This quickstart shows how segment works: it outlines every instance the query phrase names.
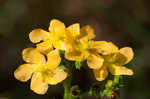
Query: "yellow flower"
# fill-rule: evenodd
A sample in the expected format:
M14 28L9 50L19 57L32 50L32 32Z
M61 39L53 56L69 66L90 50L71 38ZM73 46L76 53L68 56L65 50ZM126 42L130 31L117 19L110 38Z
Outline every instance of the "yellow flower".
M106 70L109 70L112 75L133 75L133 71L132 70L127 68L122 65L124 65L130 62L133 58L134 54L132 48L128 47L123 47L125 48L122 48L117 52L107 55L102 56L104 57L104 62L102 68L98 69L94 69L93 71L95 76L98 81L102 81L103 80L108 76L108 71Z
M60 50L58 49L62 50L66 50L68 46L67 45L66 41L70 41L66 39L69 39L67 38L71 39L78 36L80 33L80 27L78 23L72 25L66 28L65 24L62 22L56 19L54 19L50 21L49 32L46 31L42 29L36 29L31 32L30 31L29 37L32 42L34 43L38 43L40 44L37 44L37 49L41 52L46 54L50 51L53 50L53 45L56 49ZM40 43L38 42L42 41L44 42Z
M77 36L71 36L72 33L68 33L71 34L67 37L70 37L66 40L68 40L67 44L69 45L70 44L69 48L68 46L67 48L68 48L65 53L65 58L72 61L82 61L87 60L87 63L89 67L93 69L97 69L101 67L103 64L104 59L98 54L102 54L105 55L115 52L119 51L118 50L118 49L114 44L104 41L93 41L92 39L96 38L95 37L94 29L91 26L87 25L88 26L85 26L80 29L80 34L79 32ZM76 29L78 29L77 26Z
M72 61L82 61L87 60L87 63L89 67L93 69L97 69L101 68L101 67L103 64L104 59L98 54L107 55L111 53L119 51L118 50L118 48L113 44L109 42L103 41L93 41L92 39L96 38L95 37L94 29L90 26L89 25L85 26L80 29L80 34L79 32L77 36L71 36L72 32L67 33L71 35L66 36L70 38L66 39L68 40L67 44L70 45L66 48L68 48L65 53L65 58ZM78 30L78 27L76 27L76 30ZM75 28L74 29L75 31Z
M53 85L55 85L59 83L65 79L66 79L67 75L67 73L62 70L58 68L59 63L60 65L61 60L58 50L54 50L50 51L47 55L47 62L45 56L40 53L37 49L33 48L27 48L22 51L23 60L27 63L20 66L15 70L14 74L15 78L23 82L25 82L29 80L32 76L30 87L35 93L40 94L45 94L48 89L48 84Z
M78 25L74 26L76 25L73 25L69 27L73 27L75 28L73 29L77 31L77 29L79 33L75 33L78 35L73 36L75 35L71 35L74 34L73 31L69 30L71 31L67 31L68 36L66 37L68 37L67 40L67 44L68 46L66 51L65 54L66 59L73 61L84 61L88 55L88 52L86 51L88 47L89 43L88 44L88 40L95 38L95 36L94 31L92 27L88 25L83 27L80 29L81 28L76 26ZM68 28L70 29L72 28Z

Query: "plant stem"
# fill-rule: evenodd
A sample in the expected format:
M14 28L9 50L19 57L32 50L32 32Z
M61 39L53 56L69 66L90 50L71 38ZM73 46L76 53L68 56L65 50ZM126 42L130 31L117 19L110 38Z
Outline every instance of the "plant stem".
M64 90L64 99L72 99L71 94L71 85L72 73L72 69L74 65L74 64L69 62L65 60L65 64L68 68L69 70L68 74L68 78L63 82Z
M70 95L71 97L70 93L71 87L70 82L71 84L71 79L69 78L66 80L65 80L63 84L64 88L64 99L71 99L71 98Z

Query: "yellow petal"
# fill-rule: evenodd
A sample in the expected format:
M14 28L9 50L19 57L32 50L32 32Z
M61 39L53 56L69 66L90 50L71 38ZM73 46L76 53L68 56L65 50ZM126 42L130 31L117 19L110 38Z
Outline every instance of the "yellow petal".
M119 51L118 47L114 44L112 42L108 42L108 43L112 50L111 53L114 53Z
M81 28L80 38L85 37L87 37L87 39L94 39L96 36L94 32L94 30L91 26L87 25Z
M65 29L65 24L62 22L56 19L52 19L54 20L51 20L49 30L51 33L64 33Z
M66 51L65 54L65 58L71 61L81 61L85 60L85 57L82 52L74 50L75 51Z
M50 35L49 32L45 31L41 29L37 29L33 30L31 33L30 31L29 37L31 41L31 42L36 43L37 43L43 40L44 41L50 39Z
M103 67L99 69L95 69L93 70L95 78L97 79L95 80L101 81L106 80L104 79L108 76L108 72L106 67L104 65Z
M61 40L55 40L53 43L53 45L56 49L61 50L66 50L67 48L67 46L65 42Z
M68 74L61 69L55 68L57 69L53 70L53 75L50 77L48 77L48 83L52 85L55 85L66 79Z
M101 56L97 54L98 55L94 54L90 54L87 59L87 63L89 67L89 68L94 69L98 69L102 67L104 60Z
M127 59L126 57L118 52L119 53L115 53L103 56L105 60L105 63L107 63L107 62L112 64L119 65L124 65Z
M31 77L32 73L36 70L38 66L37 66L34 64L24 64L20 66L15 70L14 75L17 80L24 82L28 81Z
M45 41L36 45L38 50L42 53L45 54L46 54L53 50L53 48L52 44L50 40L46 40L48 41Z
M111 65L110 67L109 65L109 70L112 74L113 75L133 75L133 71L132 70L127 68L123 66L121 66Z
M120 49L120 53L126 57L127 58L125 63L124 64L128 63L129 62L133 59L134 53L132 49L133 48L127 47L122 48Z
M68 33L72 33L69 35L72 35L74 37L78 36L80 33L80 26L77 22L76 24L71 25L66 29L70 32Z
M95 41L95 43L94 41L92 45L91 43L92 48L97 50L100 54L107 55L113 53L118 52L118 47L113 44L114 43L109 43L105 41Z
M133 56L133 52L131 48L127 47L120 49L120 51L119 52L104 56L106 61L112 63L116 65L120 65L118 66L126 64L130 61L132 60Z
M38 94L45 94L46 93L48 89L48 85L45 81L41 73L39 72L35 72L32 77L30 87L32 91Z
M54 50L47 54L48 60L47 59L47 64L46 67L47 65L49 69L54 69L60 64L61 60L61 58L59 54L59 51L55 49L56 50Z
M33 48L28 48L24 49L22 53L23 59L25 61L29 63L32 63L35 64L33 63L38 64L45 64L45 58L37 49Z

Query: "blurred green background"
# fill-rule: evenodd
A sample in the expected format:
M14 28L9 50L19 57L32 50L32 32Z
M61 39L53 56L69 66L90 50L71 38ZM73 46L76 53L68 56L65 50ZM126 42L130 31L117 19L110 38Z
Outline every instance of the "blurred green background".
M83 26L88 24L92 26L95 30L96 36L97 34L96 40L103 40L110 41L114 43L120 47L130 46L134 49L135 55L134 59L131 63L126 66L134 70L135 75L127 78L124 82L125 87L121 89L121 99L150 99L150 63L149 65L150 57L150 0L0 0L0 54L1 52L0 59L0 99L52 99L52 97L57 97L54 99L61 99L63 92L63 87L60 83L56 86L50 86L48 93L42 96L34 94L29 87L30 82L26 83L22 83L16 80L13 75L14 70L20 65L24 63L21 57L21 52L24 48L34 46L29 40L28 35L31 30L38 28L48 29L50 19L56 18L64 22L67 26L72 24L78 22ZM74 79L75 84L79 84L82 89L87 91L94 78L90 70L88 72L86 68L85 69L76 72L75 81Z

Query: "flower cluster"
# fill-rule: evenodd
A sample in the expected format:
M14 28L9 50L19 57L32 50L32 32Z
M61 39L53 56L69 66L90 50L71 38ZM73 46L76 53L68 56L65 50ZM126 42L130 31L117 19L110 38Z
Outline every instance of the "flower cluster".
M27 81L32 77L30 86L33 91L38 94L43 94L47 91L48 87L48 84L53 85L55 85L66 79L68 75L68 73L62 69L58 68L61 62L62 58L60 56L60 52L58 51L64 51L64 57L69 61L74 61L78 62L87 61L87 64L90 69L92 69L96 79L99 81L103 81L108 75L108 70L113 75L133 75L133 71L123 66L124 65L131 61L133 57L133 53L132 48L128 47L126 47L119 49L117 46L110 42L104 41L96 41L92 40L97 36L95 36L94 29L90 26L88 25L81 28L79 24L78 23L71 25L67 28L64 23L56 19L54 19L50 21L49 31L46 31L42 29L36 29L31 32L30 31L29 37L31 41L31 42L36 44L36 48L27 48L22 51L23 60L27 63L22 65L18 67L14 73L15 77L15 78L23 82Z

